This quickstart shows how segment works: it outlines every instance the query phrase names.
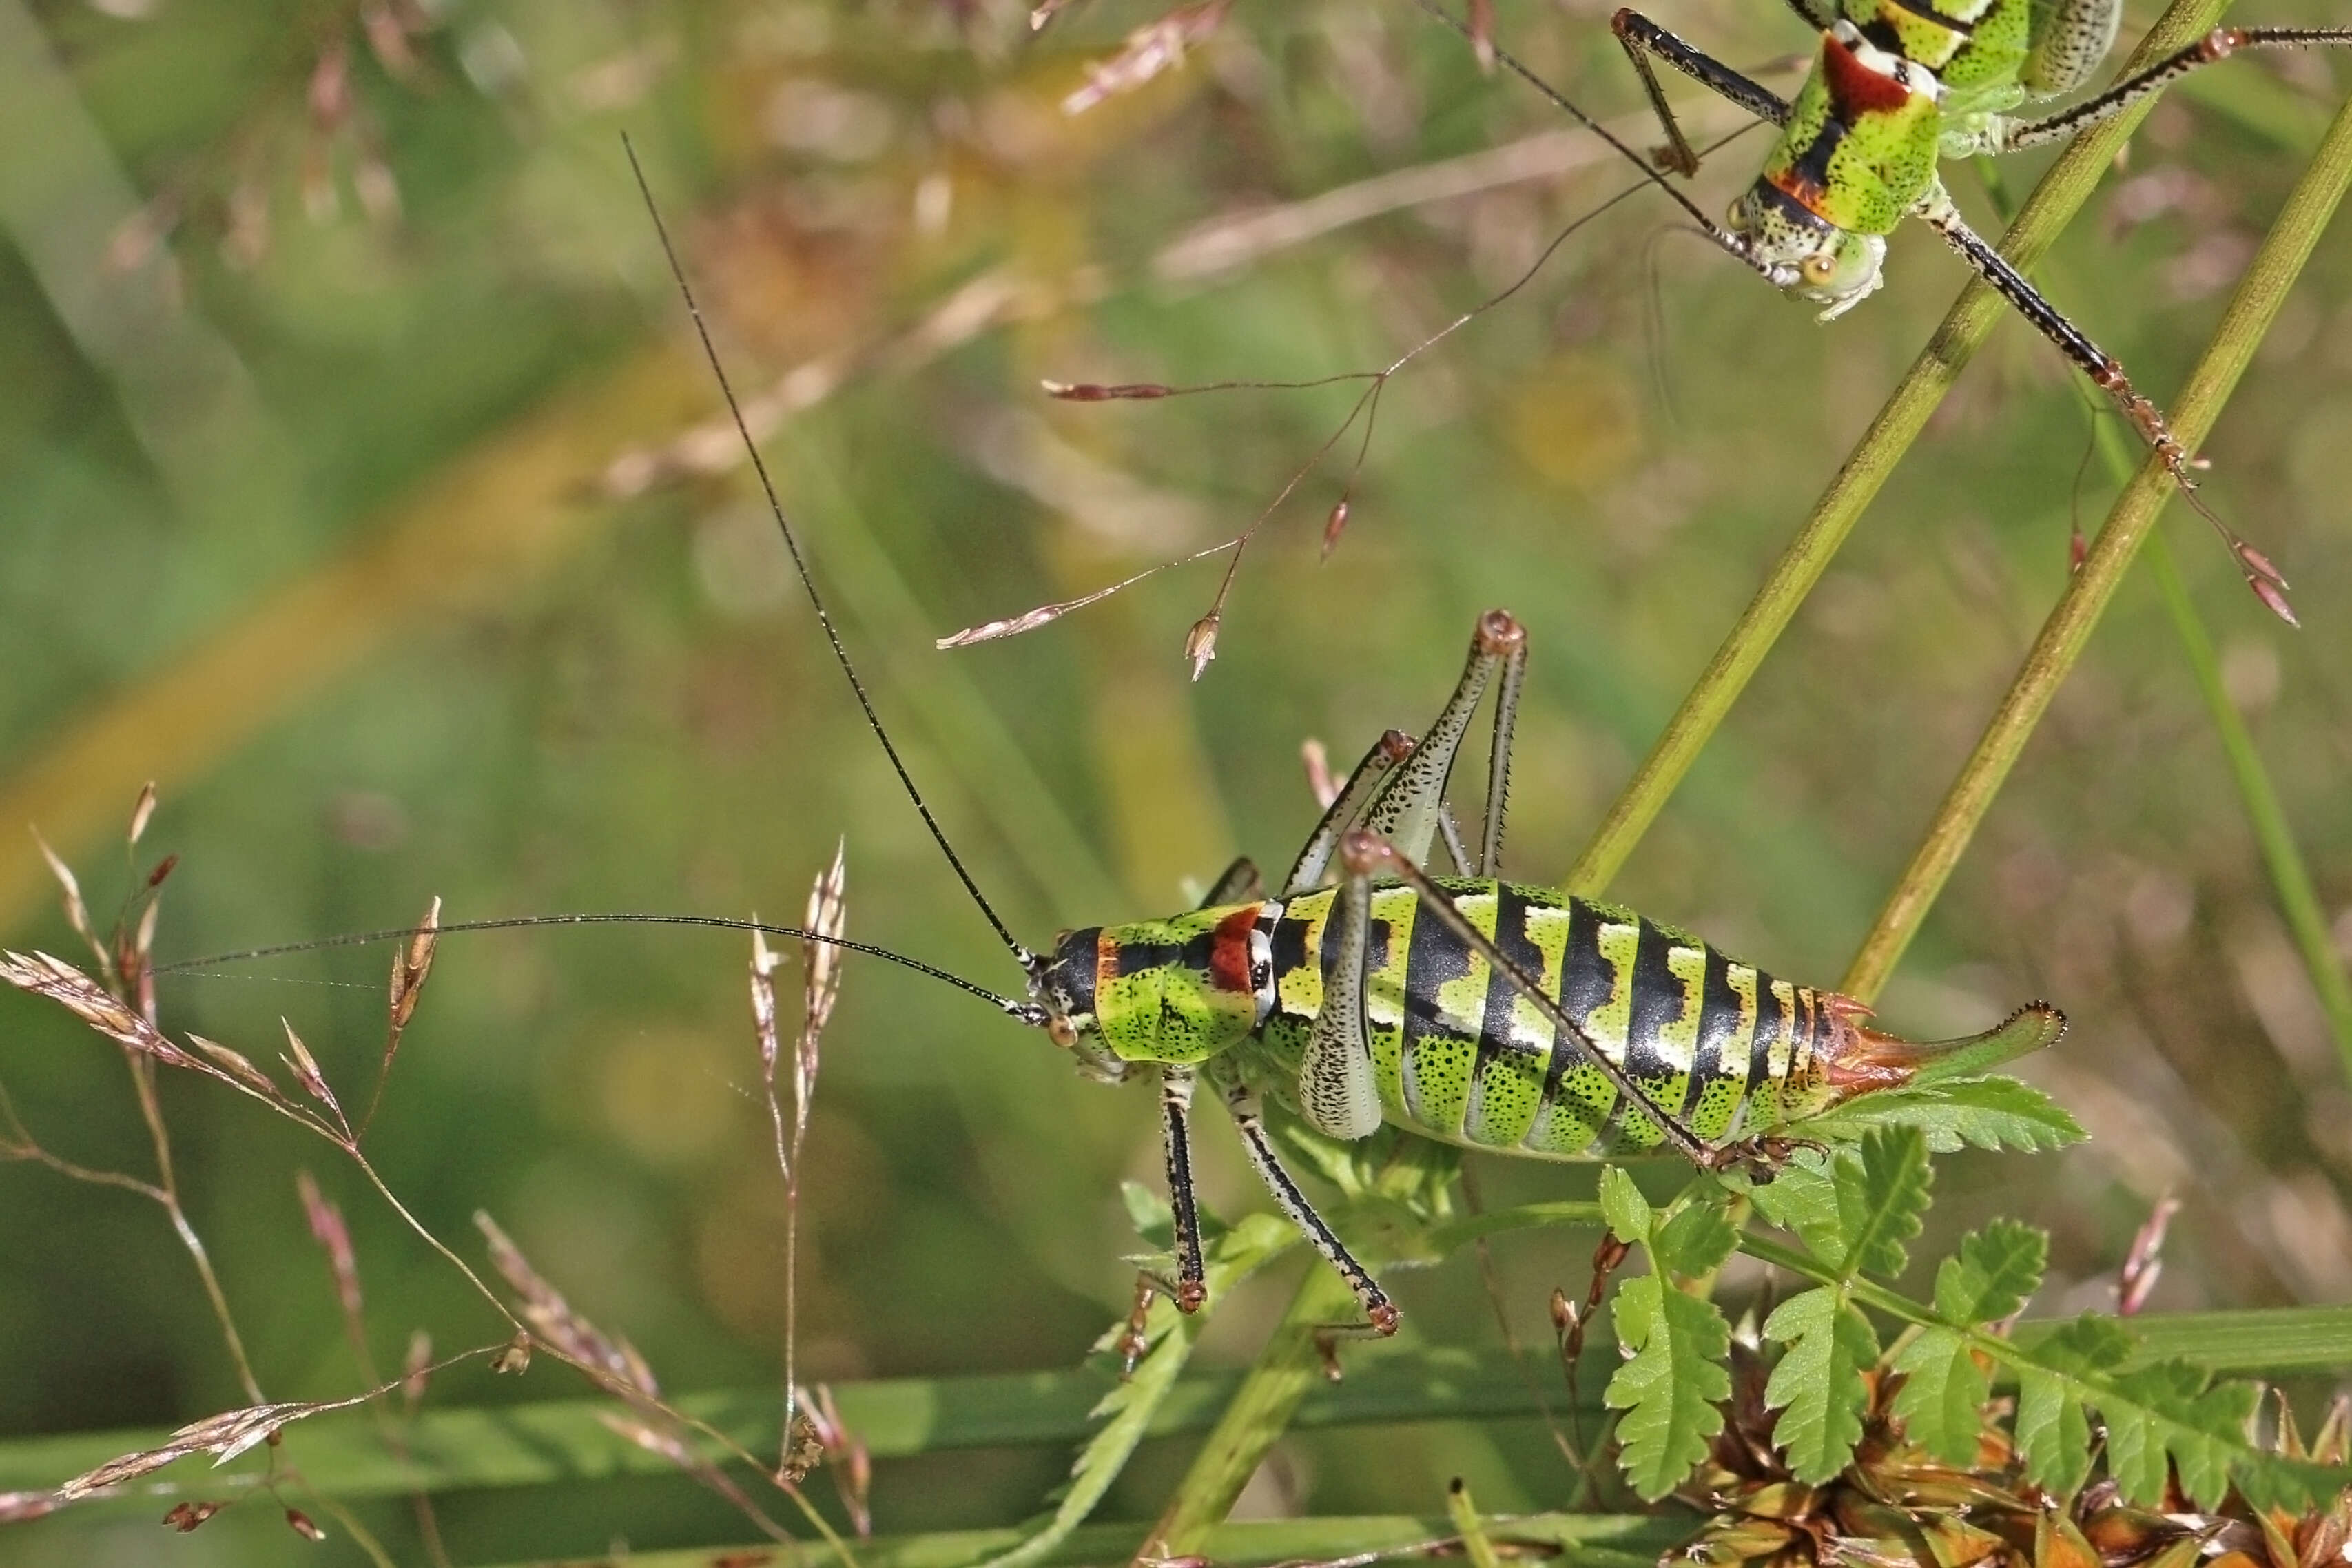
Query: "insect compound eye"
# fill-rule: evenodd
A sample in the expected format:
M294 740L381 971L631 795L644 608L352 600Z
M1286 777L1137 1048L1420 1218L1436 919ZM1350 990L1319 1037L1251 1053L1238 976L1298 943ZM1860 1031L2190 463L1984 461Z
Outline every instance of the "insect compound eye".
M1747 223L1744 200L1736 198L1727 208L1724 222L1729 231L1736 234L1747 233Z
M1836 258L1824 253L1817 253L1805 258L1800 267L1807 281L1818 285L1826 285L1833 279L1837 270Z

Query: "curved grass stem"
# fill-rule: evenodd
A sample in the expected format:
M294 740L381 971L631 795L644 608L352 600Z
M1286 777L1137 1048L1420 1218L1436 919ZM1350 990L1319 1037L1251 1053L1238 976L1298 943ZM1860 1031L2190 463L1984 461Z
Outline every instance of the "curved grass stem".
M1921 845L1875 920L1840 988L1865 1001L1874 997L1906 950L2126 573L2175 487L2159 461L2150 459L2118 497L2083 563L2056 605L2021 668L1932 820ZM2352 181L2352 101L2336 117L2258 252L2175 407L2175 428L2192 449L2204 439Z
M1568 892L1591 897L1605 889L1730 709L1870 502L1952 386L1963 366L2010 308L1988 285L1973 278L1837 474L1617 800L1563 884ZM2021 270L2030 268L2083 205L2153 100L2074 138L2033 191L1999 248ZM2175 0L2125 68L2126 74L2210 30L2230 0ZM2183 427L2181 433L2192 448L2202 430Z

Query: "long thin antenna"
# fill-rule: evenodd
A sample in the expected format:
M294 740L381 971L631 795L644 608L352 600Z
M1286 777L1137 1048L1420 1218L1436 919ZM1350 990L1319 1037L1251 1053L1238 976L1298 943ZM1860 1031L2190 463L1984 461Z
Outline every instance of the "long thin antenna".
M797 573L834 655L866 718L911 803L967 892L1025 973L1034 973L1038 962L1034 954L1015 939L987 900L938 823L885 730L829 614L747 424L630 139L625 132L621 139L635 181L703 349Z
M1488 39L1483 42L1494 58L1621 155L1642 174L1646 183L1655 185L1681 207L1712 240L1751 266L1757 265L1741 244L1702 211L1688 195L1654 167L1649 160L1549 83L1541 76ZM1467 25L1433 0L1413 0L1422 11L1475 42L1478 41Z
M1007 997L945 970L885 948L795 927L740 919L691 914L616 913L560 914L506 918L442 924L428 928L389 929L231 952L156 966L152 973L161 975L313 951L410 939L418 935L551 926L603 924L659 924L728 929L811 942L888 961L950 984L988 1001L1013 1017L1041 1027L1047 1021L1045 1010L1037 1005Z

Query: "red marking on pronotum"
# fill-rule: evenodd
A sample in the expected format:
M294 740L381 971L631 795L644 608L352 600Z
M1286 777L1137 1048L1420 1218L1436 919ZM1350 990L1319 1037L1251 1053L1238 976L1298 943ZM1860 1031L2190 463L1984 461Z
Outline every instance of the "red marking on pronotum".
M1213 932L1209 968L1211 983L1219 991L1247 993L1254 991L1251 976L1251 943L1260 906L1252 903L1237 909L1220 921Z
M1910 88L1864 63L1853 49L1832 36L1824 35L1822 60L1832 114L1849 127L1856 126L1862 116L1876 112L1893 112L1904 109L1913 97Z
M1786 171L1778 173L1768 172L1763 178L1805 210L1819 216L1819 207L1828 194L1824 186L1803 176L1799 166L1793 165Z

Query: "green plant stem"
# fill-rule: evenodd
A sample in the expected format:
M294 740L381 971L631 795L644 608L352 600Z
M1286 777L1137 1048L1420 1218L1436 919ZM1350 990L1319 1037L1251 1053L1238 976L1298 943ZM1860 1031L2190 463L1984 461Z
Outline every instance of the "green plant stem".
M1177 1558L1198 1552L1211 1530L1221 1522L1266 1453L1284 1432L1301 1400L1323 1377L1317 1336L1326 1326L1360 1319L1361 1310L1345 1280L1318 1260L1313 1262L1284 1317L1199 1451L1139 1557Z
M1206 1536L1203 1557L1230 1568L1258 1568L1286 1563L1421 1559L1459 1539L1454 1520L1400 1515L1245 1521L1219 1526ZM1548 1559L1577 1563L1580 1568L1649 1568L1689 1530L1686 1520L1642 1515L1545 1513L1515 1518L1486 1515L1479 1523L1492 1541L1516 1548L1510 1560ZM962 1568L982 1562L1021 1538L1013 1528L877 1538L863 1547L866 1568ZM1057 1568L1121 1560L1136 1552L1143 1528L1132 1521L1082 1526L1045 1563ZM630 1554L632 1568L708 1568L715 1558L709 1546Z
M2226 690L2212 644L2164 539L2159 535L2148 542L2148 563L2221 742L2285 920L2327 1018L2347 1083L2352 1085L2352 989L2299 847L2246 724Z
M1914 936L1981 818L2080 652L2175 487L2159 462L2151 457L2118 497L2081 568L2069 584L1993 718L1946 796L1910 865L1896 883L1842 984L1843 992L1866 1001L1874 998ZM2175 407L2175 433L2191 450L2202 443L2352 180L2352 102L2336 116L2250 268Z
M609 1426L610 1399L569 1397L488 1406L429 1405L414 1419L406 1457L389 1450L374 1426L357 1420L304 1424L299 1462L305 1482L348 1501L461 1490L479 1494L678 1474L672 1461ZM877 1461L993 1449L1057 1447L1086 1439L1099 1425L1090 1415L1109 1382L1097 1369L933 1379L877 1380L831 1385L843 1417ZM1486 1423L1540 1416L1543 1402L1507 1352L1401 1347L1361 1361L1340 1384L1314 1383L1291 1419L1292 1429L1381 1428L1406 1420ZM2148 1359L2181 1358L2217 1375L2273 1376L2330 1372L2352 1362L2352 1306L2143 1314L2131 1324ZM160 1428L73 1433L0 1441L0 1492L41 1490L120 1456L163 1447L170 1434ZM243 1497L266 1472L257 1455L224 1470L195 1456L120 1495L75 1505L75 1517L155 1512L160 1497ZM771 1387L676 1395L669 1403L689 1420L724 1432L730 1452L762 1453L774 1446L779 1411ZM1169 1439L1205 1432L1242 1383L1238 1372L1190 1372L1155 1412L1146 1436ZM2027 1320L2014 1332L2021 1344L2066 1320ZM1780 1263L1772 1243L1750 1237L1749 1255ZM1581 1403L1590 1419L1600 1417L1597 1378ZM1007 1531L1006 1548L1026 1538Z
M1863 512L1951 387L1961 369L2009 308L1989 286L1972 278L1935 334L1864 434L1683 702L1566 879L1567 891L1590 898L1605 889L1737 700ZM2036 187L2001 243L2001 253L2021 269L2029 268L2075 215L2154 101L2150 100L2074 139ZM2125 67L2126 73L2206 33L2226 8L2230 0L2175 0Z

